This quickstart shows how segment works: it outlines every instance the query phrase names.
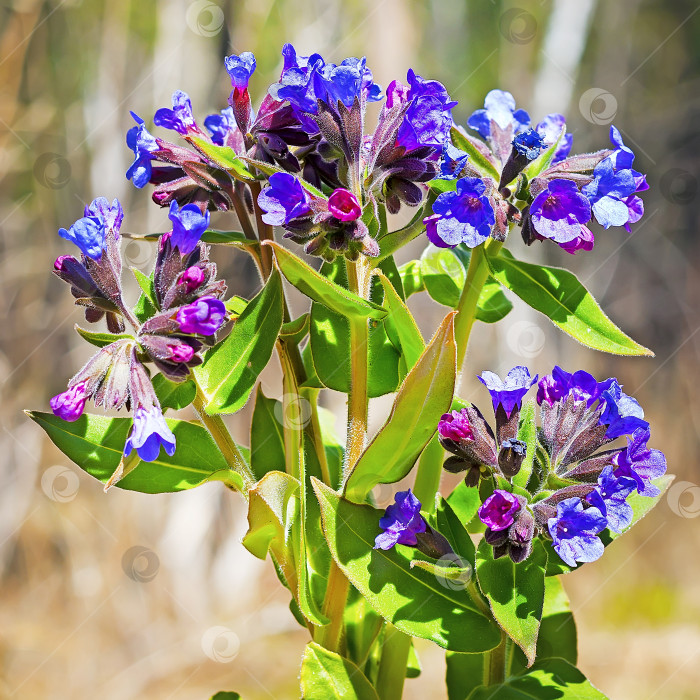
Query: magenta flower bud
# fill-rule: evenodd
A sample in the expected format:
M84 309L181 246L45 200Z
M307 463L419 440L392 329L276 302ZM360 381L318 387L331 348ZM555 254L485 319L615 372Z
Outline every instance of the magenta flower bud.
M54 270L60 272L64 271L65 267L65 261L70 260L78 262L74 256L68 255L61 255L55 260L54 265Z
M509 527L513 524L516 513L520 510L521 506L520 502L517 497L513 494L504 490L496 489L492 495L487 498L479 509L478 514L481 521L494 532L502 531Z
M203 284L205 277L205 272L203 268L194 266L186 269L179 278L177 284L185 286L185 293L190 294Z
M182 332L207 336L216 333L226 320L226 309L224 303L213 297L203 297L192 303L177 310L176 319Z
M450 413L443 414L438 424L438 432L440 437L458 442L462 440L474 441L474 436L469 421L466 409L459 411L453 411Z
M185 343L183 343L171 348L171 358L173 362L182 363L190 362L195 353L193 347Z
M349 222L357 220L361 215L362 212L360 204L356 196L346 189L340 188L334 191L329 197L328 204L330 213L336 218L343 222Z
M87 398L85 390L87 382L83 381L70 388L66 391L53 397L50 401L50 405L54 414L64 420L70 422L76 421L82 415Z

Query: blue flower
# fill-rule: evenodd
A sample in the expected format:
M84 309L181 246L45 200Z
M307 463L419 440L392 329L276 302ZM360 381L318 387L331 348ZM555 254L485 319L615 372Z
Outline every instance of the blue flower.
M538 376L531 378L528 368L521 366L516 366L508 372L504 380L491 371L484 371L478 379L485 385L491 396L495 413L501 404L509 419L515 407L521 408L523 398L533 384L537 382Z
M209 225L210 217L209 211L202 212L198 205L192 203L184 205L180 210L177 202L173 200L170 205L169 218L174 226L170 240L173 247L178 249L181 255L187 255L195 249L202 235Z
M571 394L575 401L586 401L588 408L600 398L604 391L608 390L616 382L612 378L599 383L590 373L580 370L572 374L565 371L560 366L555 366L551 374L543 376L538 383L537 402L539 406L545 401L551 406L556 402L565 401Z
M512 145L519 154L524 156L529 160L534 160L539 156L545 144L541 135L533 129L528 129L517 134L512 141Z
M426 531L426 523L420 513L421 503L409 489L395 494L395 503L386 508L385 515L379 520L379 526L385 531L376 536L374 549L380 549L387 550L398 544L413 546L417 544L416 535Z
M440 193L433 205L434 214L424 220L427 236L432 243L440 247L454 247L460 243L464 243L471 248L478 246L488 238L495 223L495 216L493 206L485 194L486 186L482 179L465 177L458 180L456 184L456 191Z
M264 212L263 221L269 225L282 226L288 223L293 219L304 216L311 211L308 196L298 179L288 173L275 173L269 177L269 187L265 188L258 196L258 204Z
M151 135L146 128L142 119L133 112L130 113L137 123L137 125L128 130L126 137L126 142L129 148L134 152L135 160L126 172L126 176L128 180L133 180L133 184L138 188L142 188L150 181L152 170L151 162L152 158L151 154L159 149L156 138Z
M655 449L650 449L646 446L650 436L649 428L638 428L628 440L627 448L613 457L616 476L629 478L633 481L638 492L642 495L650 497L658 496L661 492L651 481L665 474L667 467L665 455L660 451Z
M644 420L644 411L637 401L623 392L617 381L613 381L607 390L603 391L600 397L604 409L599 423L607 425L606 437L613 439L625 435L631 435L638 429L649 429L649 423Z
M190 130L196 130L196 125L192 110L191 102L189 96L184 92L179 90L173 93L172 99L173 109L163 108L156 111L153 121L155 125L174 130L183 136L187 135Z
M252 52L244 52L239 55L232 55L225 57L224 61L226 69L231 79L232 88L243 90L248 88L249 81L256 67L256 60Z
M525 129L530 125L530 117L526 111L515 108L515 100L511 93L499 90L492 90L486 96L483 109L476 110L467 120L467 124L484 138L489 138L491 131L491 121L495 122L502 130L512 126L514 135Z
M132 430L125 444L124 453L127 457L135 448L141 460L151 462L158 458L161 446L170 457L174 454L176 446L176 438L166 423L161 410L158 406L153 406L149 409L140 406L135 411Z
M593 215L598 223L606 229L612 226L624 226L629 232L631 224L640 220L643 214L643 201L635 194L648 189L645 176L631 168L634 158L633 152L625 146L618 130L611 125L610 138L616 150L596 166L593 173L593 180L581 190L591 203Z
M535 128L538 134L543 137L545 146L550 146L557 141L565 124L565 119L563 115L557 113L553 113L545 116L543 120L537 124ZM573 141L573 136L567 132L562 139L553 157L552 164L557 163L565 159L569 154L571 150Z
M535 197L530 207L530 215L533 227L540 236L553 240L559 244L570 242L580 237L582 229L591 218L591 207L587 198L581 194L573 181L562 179L555 179L548 182L547 187Z
M112 230L116 238L119 234L119 230L123 217L123 211L121 205L116 198L110 206L105 197L95 198L91 204L87 206L85 212L86 216L76 221L68 230L60 228L58 232L60 236L74 243L86 257L96 260L100 260L104 249L108 230Z
M575 567L577 562L591 562L597 560L604 552L603 543L597 535L605 529L607 525L606 518L597 507L584 508L582 501L578 498L568 498L557 504L557 516L548 519L548 529L553 541L553 547L562 560L571 567Z
M219 114L208 115L204 121L204 126L210 131L212 141L218 145L223 146L229 133L233 132L237 127L232 107L224 108Z
M189 304L178 308L175 319L179 326L179 330L184 333L208 336L215 334L227 320L227 312L224 303L220 300L210 296L204 296Z
M633 509L626 501L628 497L636 487L634 479L624 476L616 476L612 465L607 465L599 475L597 488L586 496L586 501L591 505L599 509L606 518L608 528L619 534L631 524L633 516Z
M444 143L440 163L440 169L437 178L451 180L458 179L461 173L466 166L469 157L468 154L449 143Z

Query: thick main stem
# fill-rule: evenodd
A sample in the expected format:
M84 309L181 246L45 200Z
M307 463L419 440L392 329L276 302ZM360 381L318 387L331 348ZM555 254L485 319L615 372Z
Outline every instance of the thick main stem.
M492 686L502 684L505 680L506 653L507 637L505 633L501 631L501 641L499 645L486 654L485 661L485 677L486 685Z
M387 622L378 672L376 687L378 696L383 700L401 700L403 688L406 675L406 668L411 645L411 637L399 631L392 625Z
M253 198L254 208L258 233L258 237L261 243L266 240L273 241L273 227L263 221L263 213L258 203L258 197L261 191L261 185L258 181L250 183L250 188ZM272 251L269 246L261 246L261 260L263 275L266 280L272 269Z

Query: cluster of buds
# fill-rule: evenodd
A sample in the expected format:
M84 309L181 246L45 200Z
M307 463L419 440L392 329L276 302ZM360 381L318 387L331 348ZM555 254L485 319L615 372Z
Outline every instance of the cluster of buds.
M347 58L338 65L326 62L318 53L304 58L289 43L283 47L283 67L279 81L271 86L256 115L252 107L248 86L257 63L251 52L228 56L224 61L233 85L228 108L206 118L202 129L194 118L189 97L180 90L173 95L173 107L157 110L153 124L175 131L187 141L189 147L178 146L150 134L141 118L134 114L137 124L126 136L135 158L126 175L139 187L154 184L153 200L164 207L174 201L182 205L195 202L203 209L230 209L236 196L252 207L249 191L234 180L234 175L208 157L202 142L231 148L252 170L270 174L268 187L259 194L257 204L264 213L264 222L283 227L288 238L305 245L305 252L331 260L340 253L354 260L358 255L377 256L380 249L367 224L377 217L377 205L384 204L389 212L396 213L402 205L417 206L426 198L427 183L437 175L440 153L449 140L454 104L442 83L424 79L409 70L406 85L394 80L386 91L386 101L373 134L364 134L366 104L383 99L382 89L376 84L364 58Z
M173 201L170 212L173 229L161 236L153 277L155 312L141 324L123 299L119 242L123 210L116 198L110 206L105 198L97 198L86 208L84 216L67 229L60 229L58 234L74 243L82 253L81 260L69 255L59 256L54 265L54 273L70 285L77 304L86 307L86 320L95 322L106 316L108 331L122 335L100 349L69 382L67 390L50 401L54 414L69 422L79 419L89 398L106 410L118 410L124 407L133 412L133 427L124 449L126 456L135 448L141 460L150 461L156 459L162 445L169 456L175 451L175 437L167 426L146 365L152 363L164 376L173 381L185 381L191 369L202 361L200 352L227 320L226 308L221 299L227 286L216 278L216 266L208 260L208 249L199 240L209 224L209 215L192 203L179 208ZM132 328L132 334L124 334L127 322Z
M479 492L485 496L477 516L486 527L484 538L493 548L495 558L507 555L516 563L528 558L534 537L540 535L551 543L558 555L569 567L601 557L604 547L600 535L606 528L619 534L632 523L633 511L626 499L634 492L653 498L660 493L653 481L667 471L664 453L648 447L650 428L638 403L624 392L615 378L599 382L584 370L571 374L558 367L538 381L525 367L514 367L503 380L492 372L484 372L480 378L490 392L497 426L494 431L474 405L444 415L437 426L440 443L450 454L443 467L451 473L466 472L465 481L469 487L491 486ZM420 505L402 498L402 508L387 513L380 526L386 531L376 539L378 546L393 543L418 545L414 535L421 531ZM536 383L541 422L536 441L531 446L519 439L519 416L526 393ZM525 487L516 487L513 481L528 457L533 467ZM626 447L614 441L627 436Z
M550 114L532 128L528 112L516 108L513 96L508 92L493 90L487 95L484 108L474 112L466 123L481 136L481 140L462 131L461 136L491 164L494 173L500 173L500 180L485 176L471 167L467 153L451 145L444 147L438 179L457 180L454 190L441 193L433 206L433 214L424 220L430 241L441 247L453 247L461 243L472 248L491 238L504 241L510 224L520 225L525 244L549 238L570 254L594 248L594 235L587 225L593 218L606 229L612 226L624 226L627 230L643 216L643 202L636 194L649 188L645 176L633 169L634 154L624 143L618 130L612 125L610 135L613 148L588 154L570 155L573 137L565 132L565 118L560 114ZM528 166L547 151L546 161L528 177Z

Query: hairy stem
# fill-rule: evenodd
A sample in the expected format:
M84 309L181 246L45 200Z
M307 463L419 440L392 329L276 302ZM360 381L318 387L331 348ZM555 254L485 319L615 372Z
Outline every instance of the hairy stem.
M329 624L319 629L317 642L329 650L341 653L345 650L343 637L344 627L344 615L346 602L350 587L350 583L335 561L331 560L327 586L322 609L323 613L329 620Z
M485 684L490 686L502 684L505 680L506 651L507 639L506 633L502 631L500 644L485 655L485 669L484 676Z
M401 700L403 687L406 674L406 670L411 644L411 637L399 631L391 623L386 623L386 627L379 666L376 687L378 696L383 700Z
M262 220L263 213L258 203L258 197L261 191L261 183L256 181L249 184L253 198L254 208L258 234L258 237L261 243L266 240L273 241L273 227ZM267 279L272 269L272 252L269 246L261 246L261 260L264 279Z

